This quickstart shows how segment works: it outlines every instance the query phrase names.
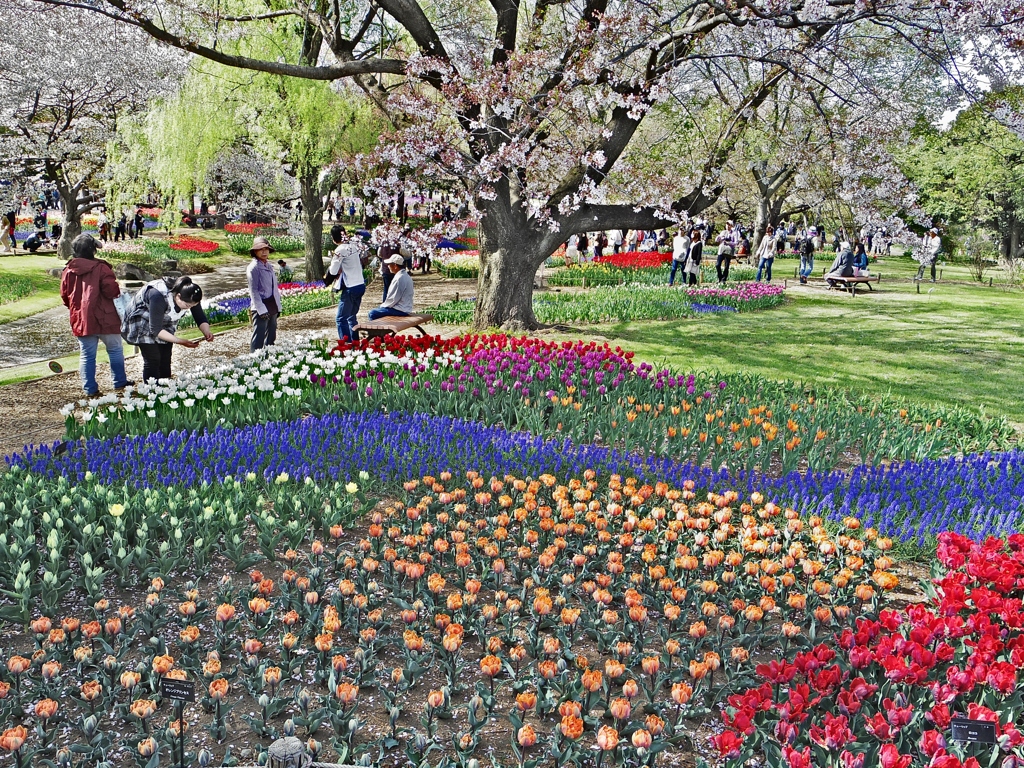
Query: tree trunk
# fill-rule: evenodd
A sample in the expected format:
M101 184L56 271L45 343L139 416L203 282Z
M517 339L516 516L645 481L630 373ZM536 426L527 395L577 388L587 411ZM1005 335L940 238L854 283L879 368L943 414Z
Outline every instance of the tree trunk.
M538 325L532 306L534 279L538 268L546 256L528 254L519 248L489 246L481 237L481 265L475 311L474 324L477 329L500 327L507 330L521 331L535 329Z
M300 190L300 195L303 207L303 221L305 252L305 274L307 282L321 281L325 275L323 260L323 202L315 176L303 176L299 178Z
M77 198L77 190L67 188L62 184L58 184L58 191L60 195L63 209L62 224L62 234L58 244L58 255L62 260L67 261L73 257L72 242L82 231L81 219L82 211Z
M767 227L771 223L770 218L770 199L764 196L760 196L758 202L757 214L751 241L751 254L756 254Z

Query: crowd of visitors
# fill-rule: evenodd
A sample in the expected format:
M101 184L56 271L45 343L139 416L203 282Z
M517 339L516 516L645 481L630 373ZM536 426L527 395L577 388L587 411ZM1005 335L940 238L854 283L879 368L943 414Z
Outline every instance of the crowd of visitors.
M142 350L144 382L171 376L171 353L175 343L194 348L199 343L177 335L178 320L189 312L207 342L214 339L201 304L203 291L186 276L169 285L160 279L146 284L130 301L122 296L110 264L95 257L105 241L140 236L145 224L139 211L122 211L113 223L102 208L98 210L98 238L82 234L73 242L74 255L62 277L61 296L71 311L72 331L80 343L80 370L84 392L97 396L96 354L100 341L107 349L116 390L134 384L125 378L122 338ZM868 276L871 256L888 255L893 241L887 230L865 226L854 236L839 228L830 239L820 224L800 228L791 220L765 226L763 233L729 220L717 233L713 221L699 216L670 234L669 229L596 231L573 234L566 243L566 260L575 264L622 252L672 251L669 285L675 285L677 275L683 285L695 285L701 280L706 243L714 247L715 278L721 285L728 281L733 263L756 265L756 281L772 282L775 259L787 252L799 259L797 274L802 285L813 275L816 256L830 250L835 256L823 276L828 287L838 287L847 277ZM323 283L337 293L336 329L340 340L358 339L358 316L366 290L364 271L372 258L364 238L337 222L329 231L334 247ZM265 237L254 237L246 278L250 301L250 352L275 344L282 302L279 284L294 277L284 260L278 261L279 273L269 259L274 249ZM380 244L375 255L382 283L381 304L368 312L369 321L414 314L413 268L430 271L430 258L419 257L408 228ZM368 227L386 217L422 215L444 220L465 212L465 203L445 196L404 202L401 194L394 199L375 203L339 196L328 199L325 209L327 220L359 222ZM933 282L943 243L937 228L930 229L913 255L919 261L918 281L929 268ZM35 207L35 231L25 244L30 251L45 243L49 198L41 196ZM0 213L0 248L12 248L18 211Z

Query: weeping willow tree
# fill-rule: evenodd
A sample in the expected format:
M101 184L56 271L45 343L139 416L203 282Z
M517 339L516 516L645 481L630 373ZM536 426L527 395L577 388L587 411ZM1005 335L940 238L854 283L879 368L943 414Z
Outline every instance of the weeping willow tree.
M369 103L356 92L326 83L236 69L204 61L195 64L176 95L154 106L144 117L123 124L108 172L109 184L116 200L136 199L153 185L168 199L192 201L196 195L215 198L217 170L235 165L263 175L247 181L251 190L281 190L280 171L294 181L288 198L296 196L302 201L306 272L308 279L321 279L324 199L357 154L372 150L383 124ZM235 162L242 158L250 161L254 153L268 161L264 164ZM176 219L177 211L168 209L167 215Z
M106 173L107 200L116 210L135 203L156 188L168 202L162 223L171 228L178 223L177 207L183 200L187 208L192 209L195 195L205 196L210 193L209 170L218 157L232 148L244 134L233 110L217 109L194 72L186 77L175 95L154 104L147 113L120 122L116 139L110 143Z
M323 218L326 197L356 156L372 149L380 132L381 122L368 102L353 91L321 82L220 67L219 80L236 101L238 114L248 137L264 156L278 159L284 171L296 181L303 208L306 278L313 280L323 279L324 271L322 258Z

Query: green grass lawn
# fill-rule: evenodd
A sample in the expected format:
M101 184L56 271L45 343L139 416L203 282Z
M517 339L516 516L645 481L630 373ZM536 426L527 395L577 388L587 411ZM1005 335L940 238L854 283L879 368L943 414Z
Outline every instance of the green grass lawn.
M620 324L606 328L609 339L652 361L665 361L680 369L716 369L724 372L753 371L775 378L834 385L870 393L890 392L926 403L971 406L1008 417L1021 427L1024 421L1024 310L1021 289L972 285L966 267L948 266L939 284L922 283L920 295L912 279L917 265L906 258L891 258L874 269L884 277L874 292L852 298L844 293L803 288L790 278L787 304L778 309L752 314L725 314L678 321ZM776 260L776 278L792 275L792 264Z
M0 273L27 277L33 284L33 292L21 299L0 305L0 324L25 317L61 304L59 293L60 279L45 274L47 269L62 266L62 262L54 255L19 254L14 256L6 255L0 257Z

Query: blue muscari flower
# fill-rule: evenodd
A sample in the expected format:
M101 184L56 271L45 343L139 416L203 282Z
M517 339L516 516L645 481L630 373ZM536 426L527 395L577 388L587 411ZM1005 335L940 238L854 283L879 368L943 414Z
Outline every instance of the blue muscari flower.
M8 458L8 463L42 475L63 476L81 482L87 469L100 484L126 483L137 488L170 484L187 488L253 472L271 482L280 472L321 480L353 476L361 469L392 480L450 470L458 475L472 468L484 474L577 475L588 467L604 474L634 475L648 484L662 480L678 487L687 479L708 490L734 489L747 494L757 490L778 504L837 521L850 513L897 539L922 543L947 528L978 539L990 534L1000 536L1018 530L1024 511L1024 451L930 460L887 467L857 467L851 472L793 472L778 478L740 470L732 474L665 457L630 454L615 449L541 437L455 418L405 413L360 412L328 415L289 422L260 424L204 433L178 432L84 441L55 457L54 447L39 447Z

